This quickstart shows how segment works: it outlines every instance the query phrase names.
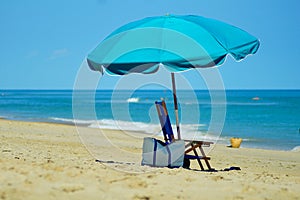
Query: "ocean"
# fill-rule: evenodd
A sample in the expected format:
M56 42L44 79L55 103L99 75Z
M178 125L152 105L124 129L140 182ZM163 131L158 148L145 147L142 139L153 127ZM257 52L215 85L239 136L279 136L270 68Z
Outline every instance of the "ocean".
M291 151L300 148L300 90L231 90L211 92L204 90L189 91L181 90L177 92L179 102L179 114L181 131L183 136L194 137L201 139L213 139L219 143L228 144L231 137L239 137L243 139L241 147L283 150ZM168 90L143 90L129 91L123 90L115 91L111 90L83 91L75 93L71 90L0 90L0 118L15 120L74 124L96 128L119 129L143 132L150 135L161 134L159 122L155 107L154 102L161 99L166 101L172 124L175 125L174 109L172 92Z

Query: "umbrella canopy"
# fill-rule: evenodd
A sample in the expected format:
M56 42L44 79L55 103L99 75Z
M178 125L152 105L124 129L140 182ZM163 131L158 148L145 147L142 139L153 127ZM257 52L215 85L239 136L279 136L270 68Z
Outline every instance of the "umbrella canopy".
M88 64L91 69L102 73L105 71L110 74L120 75L124 75L132 73L140 73L147 74L156 72L160 66L163 66L172 72L172 81L175 111L178 139L180 139L180 133L178 115L178 111L174 72L183 71L193 68L204 68L216 66L223 64L227 55L231 55L234 59L238 61L246 57L247 55L256 53L260 44L257 38L238 28L220 21L199 16L191 15L178 16L174 15L165 15L167 16L150 17L129 23L119 28L113 32L98 45L87 57Z
M260 45L258 39L246 32L236 27L217 20L191 15L181 16L165 15L167 16L150 17L127 24L119 28L113 32L105 39L88 55L87 60L91 69L103 72L103 67L109 74L115 74L122 75L130 73L153 73L157 71L161 62L168 70L173 72L186 70L192 68L201 68L217 66L223 64L227 55L229 54L238 61L250 54L254 54Z

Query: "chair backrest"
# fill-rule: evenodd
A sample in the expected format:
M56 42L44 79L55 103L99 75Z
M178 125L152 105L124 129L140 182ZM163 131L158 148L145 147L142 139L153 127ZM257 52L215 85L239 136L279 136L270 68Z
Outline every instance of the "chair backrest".
M160 101L157 101L155 102L157 111L158 113L159 118L163 133L165 142L168 144L169 143L171 143L175 141L175 139L172 128L168 113L165 102L164 100Z

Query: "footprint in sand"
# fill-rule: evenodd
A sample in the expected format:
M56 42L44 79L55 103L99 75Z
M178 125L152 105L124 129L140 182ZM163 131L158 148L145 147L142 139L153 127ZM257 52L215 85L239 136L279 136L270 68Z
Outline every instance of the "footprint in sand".
M222 176L215 176L211 178L215 181L223 180L225 178Z
M144 181L137 181L139 182L134 182L129 184L129 187L132 188L147 188L148 186L148 184Z
M67 193L71 193L76 192L82 190L84 190L85 189L83 185L79 184L65 184L63 185L62 185L54 187L54 189L57 189Z
M135 195L133 198L133 200L150 200L150 197L149 196L145 196Z
M188 176L185 180L188 182L192 182L197 180L197 179L189 177Z

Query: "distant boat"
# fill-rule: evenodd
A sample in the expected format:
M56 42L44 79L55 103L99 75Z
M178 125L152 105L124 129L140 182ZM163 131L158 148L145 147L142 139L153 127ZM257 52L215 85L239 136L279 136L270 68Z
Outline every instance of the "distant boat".
M260 98L258 97L253 97L252 100L260 100Z

